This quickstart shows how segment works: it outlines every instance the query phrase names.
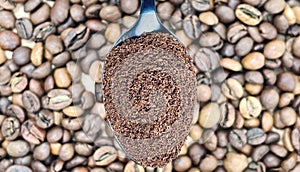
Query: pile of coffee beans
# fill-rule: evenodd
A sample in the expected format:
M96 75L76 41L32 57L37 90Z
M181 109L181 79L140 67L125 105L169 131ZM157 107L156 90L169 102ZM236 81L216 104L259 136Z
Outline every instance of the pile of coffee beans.
M157 12L164 25L176 34L189 51L197 70L197 89L195 94L197 101L193 111L192 128L177 158L165 167L157 169L139 166L129 159L116 142L109 128L105 124L106 114L104 109L103 94L104 89L102 72L107 55L112 45L124 31L130 28L137 21L140 4L138 0L11 0L0 0L0 144L0 171L20 171L24 172L39 171L90 171L94 172L119 171L178 171L182 172L217 171L241 172L270 171L300 171L300 165L300 77L300 1L294 0L157 0Z

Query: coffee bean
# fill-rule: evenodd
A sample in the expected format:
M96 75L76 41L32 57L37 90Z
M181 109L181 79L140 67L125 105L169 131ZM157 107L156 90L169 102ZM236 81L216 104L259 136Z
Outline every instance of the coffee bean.
M1 11L0 12L0 16L2 16L0 20L0 26L6 29L10 29L14 28L15 24L15 19L16 21L14 14L12 12L4 10L3 10Z
M65 143L67 144L63 144L60 150L59 155L60 159L64 161L68 161L68 160L72 159L72 158L74 155L74 148L72 144L70 143Z
M234 123L235 119L235 110L232 104L228 103L222 103L220 107L221 111L221 115L222 117L220 122L220 126L223 128L227 128L231 127Z
M236 129L235 129L231 131L229 135L229 140L230 144L236 148L241 148L247 143L247 139L246 134L244 131Z
M242 70L242 65L237 61L230 58L224 58L222 59L221 59L220 63L222 67L225 67L223 68L228 69L232 71L238 71Z
M238 5L235 11L235 14L238 19L244 23L251 26L254 26L260 23L262 19L262 15L260 11L254 7L248 4L242 4Z
M33 171L37 171L40 170L42 172L47 172L47 168L42 162L38 161L32 161L31 163L31 167Z
M116 151L115 148L114 148L110 146L104 146L99 148L94 152L93 157L95 161L97 166L104 166L109 164L114 161L117 157Z
M157 12L160 19L167 20L169 20L172 15L173 12L175 8L174 7L172 3L168 2L164 2L159 4L158 4L157 8ZM136 6L138 6L135 4L138 4L136 0L133 4ZM134 7L133 9L137 10L135 9L138 9ZM121 3L121 7L122 9L122 5ZM133 7L131 6L130 6L131 8ZM122 4L122 1L121 2Z
M30 12L34 10L40 5L42 1L40 0L28 0L24 5L24 11L26 12Z
M282 12L285 6L285 1L283 0L269 0L271 1L267 1L264 5L264 9L270 13L271 14L276 14L281 12L281 10Z
M218 18L214 13L210 12L204 12L200 14L199 17L200 21L204 23L205 24L210 25L214 25L218 24L219 20L218 22Z
M249 37L245 37L241 39L240 39L235 46L234 49L237 55L241 57L246 55L252 50L254 43L254 41Z
M28 91L25 91L22 95L22 101L25 109L29 112L37 112L40 108L41 106L40 101L37 95L32 92L27 90Z
M19 46L21 42L21 41L18 35L11 31L7 30L4 30L0 31L0 48L2 48L4 50L13 50Z
M271 130L274 124L274 120L272 115L268 112L263 112L262 117L261 121L262 120L261 124L262 122L262 129L266 132Z
M216 6L215 13L219 19L222 23L227 24L232 23L235 19L235 15L233 10L231 10L233 9L229 7L224 5L221 5L217 7ZM223 14L228 14L226 15Z
M224 168L229 172L240 171L244 171L248 165L248 161L246 156L244 154L240 154L232 152L228 152L226 155L226 159L224 161Z
M46 160L46 159L50 154L50 146L48 142L45 142L41 144L37 146L36 146L33 152L33 155L34 159L42 161Z
M32 38L34 39L32 40L39 41L44 41L50 34L55 33L56 29L53 23L49 22L45 22L41 24L40 24L37 26L35 28L33 32Z
M48 20L50 16L50 8L48 4L45 3L35 11L32 14L31 12L30 18L33 24L36 25L40 24Z
M23 109L19 106L14 104L11 104L7 106L6 111L6 115L10 116L15 117L21 122L23 122L25 118L25 113Z
M102 77L103 73L104 63L100 61L94 61L90 66L89 72L89 76L97 83L101 82L103 81Z
M60 110L66 107L71 104L72 100L71 98L71 94L69 91L62 89L54 89L49 92L48 93L46 97L45 95L42 99L42 101L43 107L48 108L54 110Z
M258 145L264 142L265 141L267 136L262 129L258 128L255 128L248 130L247 135L247 139L249 144L252 145Z
M231 43L236 43L236 42L247 34L247 27L242 24L238 23L233 23L235 24L230 25L227 32L227 40Z
M264 48L264 52L263 52L266 58L271 59L275 59L279 58L284 54L285 50L286 46L285 48L285 43L282 41L278 40L274 40L266 44Z
M80 102L82 109L85 110L92 108L95 102L94 94L92 92L86 91L82 94L82 96Z
M59 0L55 1L54 5L51 10L51 21L56 25L63 23L67 18L68 16L69 5L69 1L65 0Z
M28 120L24 122L21 127L21 133L23 138L27 141L33 144L39 144L44 141L46 133L45 130L41 129L36 126L32 120Z
M188 15L184 18L183 23L183 27L184 31L189 38L194 39L198 38L200 35L200 22L197 16L195 15Z
M121 34L121 29L119 24L115 23L112 23L108 25L105 32L105 37L108 41L112 43L116 41L117 41L117 40Z
M14 117L8 117L6 118L5 118L1 125L1 131L3 136L8 140L12 140L16 139L19 135L20 131L20 123L18 119Z
M266 155L263 159L263 161L267 168L271 168L276 167L280 165L280 159L273 154L270 153Z
M283 158L287 155L288 152L282 145L274 144L270 146L270 150L276 155Z
M292 144L291 137L291 130L290 128L286 128L284 131L282 140L283 142L284 147L289 151L291 152L294 151L294 148Z
M217 168L218 164L217 160L214 156L210 155L208 155L203 159L202 160L199 167L201 171L213 171Z
M289 126L293 125L296 121L297 114L296 113L294 109L290 107L286 107L280 110L280 121L281 121L283 125L288 126Z
M174 169L177 171L187 171L190 167L192 163L190 158L187 156L183 156L176 158L173 163Z
M75 83L80 81L81 77L81 72L82 72L80 67L75 62L71 61L67 63L66 66L67 70L71 77L73 82L75 82Z
M49 35L51 36L48 36L45 43L45 47L50 53L54 55L59 53L62 52L64 47L63 48L62 40L58 37L54 35Z
M213 1L211 0L192 0L191 3L191 5L193 8L194 9L197 11L201 11L200 12L209 10L210 9L213 7Z
M244 98L240 101L239 108L240 112L243 116L243 117L247 119L259 117L258 116L261 114L262 108L260 101L256 98L257 97L249 96Z
M200 48L195 55L195 62L197 67L203 72L212 70L216 69L219 65L218 61L219 57L217 53L215 53L212 49L208 48Z
M279 141L280 139L280 135L278 133L274 132L270 131L272 132L268 132L270 133L268 134L265 142L267 144L275 143Z
M243 87L242 86L236 79L230 78L228 79L223 83L221 87L222 91L223 94L228 98L234 100L236 100L242 97L244 93Z
M200 46L207 47L217 48L218 46L219 44L220 46L221 41L222 41L220 37L217 33L213 32L207 32L205 33L204 33L200 36L199 41Z
M219 121L221 117L220 109L218 104L214 103L209 103L201 109L199 116L199 123L202 127L206 128L210 128L218 124Z
M65 129L72 130L78 130L82 127L83 119L81 118L76 118L72 119L64 118L63 120L62 118L61 124ZM86 137L86 136L83 132L82 134ZM90 142L90 140L92 139L88 138Z
M260 99L263 106L267 109L273 109L278 105L279 101L279 95L276 90L272 89L266 89L262 91Z
M118 7L113 5L109 5L104 7L100 10L99 14L101 18L110 22L113 22L119 19L120 17L121 19L121 13Z
M294 75L288 72L282 72L284 73L280 73L277 77L277 86L283 91L293 91L295 88L295 80L293 76Z
M6 148L7 154L13 157L21 157L26 155L30 150L29 144L26 142L22 140L17 140L15 141L9 142Z
M259 27L260 35L265 39L272 40L276 38L277 36L277 30L271 23L267 22L264 22L260 24Z
M71 50L75 50L83 46L87 41L90 35L90 29L83 25L79 25L78 27L74 28L69 28L65 30L61 33L61 37L63 41L65 46Z
M13 165L9 167L4 171L9 172L14 172L18 171L27 172L32 172L32 171L29 167L21 165Z
M252 52L250 53L244 57L242 61L243 67L249 70L257 70L263 67L265 63L265 58L263 54L259 52Z
M253 161L257 162L259 161L269 152L270 148L268 146L264 145L261 145L257 147L253 150L252 157Z
M14 74L11 79L9 83L10 86L13 93L19 93L23 91L27 86L28 84L28 80L26 75L22 73L18 72Z
M29 155L26 156L17 158L14 159L14 163L17 165L21 165L30 166L31 160L32 162L32 157Z
M30 39L32 36L33 31L33 27L31 21L29 19L25 18L19 18L21 19L17 19L15 23L15 26L17 30L18 35L22 38L25 39Z
M124 172L129 172L135 170L133 171L140 172L144 172L144 168L141 166L132 161L129 161L126 165L124 169Z
M57 68L54 72L54 78L56 86L60 88L67 88L71 83L71 78L66 68Z

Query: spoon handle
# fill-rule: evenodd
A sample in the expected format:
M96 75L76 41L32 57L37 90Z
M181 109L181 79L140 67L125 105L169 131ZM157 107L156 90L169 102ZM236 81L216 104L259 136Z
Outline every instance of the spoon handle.
M153 12L154 14L156 9L155 4L155 0L141 0L141 14L146 13Z

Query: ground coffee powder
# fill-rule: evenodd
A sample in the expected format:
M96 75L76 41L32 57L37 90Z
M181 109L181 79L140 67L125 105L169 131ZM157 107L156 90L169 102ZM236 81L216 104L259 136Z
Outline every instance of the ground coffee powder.
M113 129L115 135L125 151L131 156L131 158L144 166L163 166L176 157L180 150L189 131L192 118L192 112L196 79L192 62L190 57L187 53L185 47L172 36L165 33L151 33L126 40L119 45L113 48L107 57L107 61L105 66L104 83L105 108L107 112L107 118Z

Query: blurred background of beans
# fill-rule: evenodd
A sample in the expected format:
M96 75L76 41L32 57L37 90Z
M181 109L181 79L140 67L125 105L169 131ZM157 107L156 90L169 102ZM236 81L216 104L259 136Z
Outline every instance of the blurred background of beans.
M12 172L17 171L27 172L36 171L108 172L112 171L141 172L180 171L197 172L204 171L231 172L300 171L300 35L300 2L295 0L157 0L157 13L164 25L176 34L189 51L197 69L197 101L194 108L192 129L177 159L160 169L144 168L129 160L113 138L111 131L105 124L105 112L103 102L103 82L102 73L106 56L111 46L124 31L133 26L138 17L140 4L139 0L58 0L54 1L30 0L0 0L0 123L1 127L0 138L0 171Z

